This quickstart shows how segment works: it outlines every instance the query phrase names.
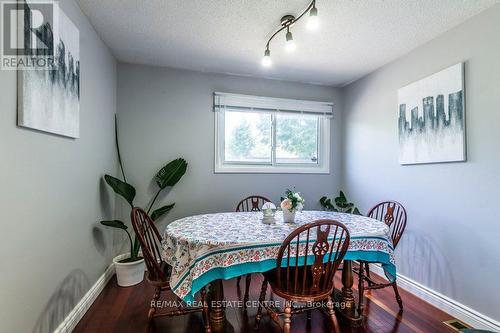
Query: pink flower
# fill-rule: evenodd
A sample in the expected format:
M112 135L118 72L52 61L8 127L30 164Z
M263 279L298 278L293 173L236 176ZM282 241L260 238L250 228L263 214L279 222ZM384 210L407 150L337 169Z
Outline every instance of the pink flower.
M281 202L281 207L282 209L286 209L291 210L292 208L292 204L291 200L287 199L286 199Z

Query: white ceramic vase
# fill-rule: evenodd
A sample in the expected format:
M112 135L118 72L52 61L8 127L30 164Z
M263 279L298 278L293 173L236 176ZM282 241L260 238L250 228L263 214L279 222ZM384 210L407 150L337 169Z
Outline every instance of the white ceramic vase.
M120 263L121 260L125 259L130 257L130 253L126 253L117 256L113 260L117 276L117 282L119 286L124 287L132 286L138 284L143 281L145 269L145 263L143 259L137 261L124 263Z
M296 213L295 209L292 213L291 211L287 209L283 209L283 221L286 223L295 223L295 217Z

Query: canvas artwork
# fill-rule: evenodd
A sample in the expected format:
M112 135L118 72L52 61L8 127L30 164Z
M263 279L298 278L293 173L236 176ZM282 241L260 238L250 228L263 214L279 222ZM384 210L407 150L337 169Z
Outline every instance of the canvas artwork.
M448 162L466 161L465 124L464 85L463 63L459 63L423 79L408 85L398 90L399 113L399 159L401 164L413 164Z
M18 19L18 31L19 37L24 39L24 47L30 50L35 50L33 56L46 56L45 51L39 51L37 44L45 45L47 49L52 49L53 60L48 68L36 70L23 70L18 72L18 125L38 130L75 138L79 137L80 72L79 43L79 31L70 19L57 7L54 13L54 22L47 22L35 29L30 29L31 15L29 10L24 10L24 24L20 24L21 19ZM29 2L24 5L29 6Z

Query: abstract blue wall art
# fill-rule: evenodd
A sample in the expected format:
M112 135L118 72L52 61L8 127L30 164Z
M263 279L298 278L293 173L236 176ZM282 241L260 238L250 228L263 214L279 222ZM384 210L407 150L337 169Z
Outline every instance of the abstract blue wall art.
M73 138L78 138L80 134L79 128L80 96L80 64L79 31L75 25L54 2L54 16L52 21L45 21L33 28L35 16L30 9L31 2L24 2L24 16L18 19L18 34L24 41L25 55L38 59L37 64L45 64L35 69L18 70L18 125L29 128Z
M459 63L432 75L403 87L398 90L398 100L399 158L400 164L416 164L466 161L464 81L464 63Z

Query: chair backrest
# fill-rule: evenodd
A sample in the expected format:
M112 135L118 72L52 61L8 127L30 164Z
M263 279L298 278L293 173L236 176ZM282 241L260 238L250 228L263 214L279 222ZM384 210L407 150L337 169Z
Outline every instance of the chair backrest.
M330 294L333 290L333 279L339 265L343 259L348 248L350 240L350 236L348 230L342 223L332 220L318 220L302 226L296 229L285 239L278 252L277 261L276 280L281 290L286 290L287 293L302 297L326 294ZM308 258L313 256L314 260L312 264L310 258L308 263L304 258Z
M405 209L401 203L394 201L386 201L378 204L369 211L368 216L369 217L379 220L385 223L389 226L394 248L396 247L399 242L402 235L406 227L407 219L407 214Z
M236 212L243 212L260 211L263 204L267 202L271 202L272 201L267 198L259 195L254 195L246 198L240 201L236 208Z
M167 276L162 268L161 247L161 241L162 239L158 230L152 220L143 209L136 207L132 209L131 215L131 219L134 230L141 246L142 252L148 271L148 279L156 281L163 281L167 279Z

